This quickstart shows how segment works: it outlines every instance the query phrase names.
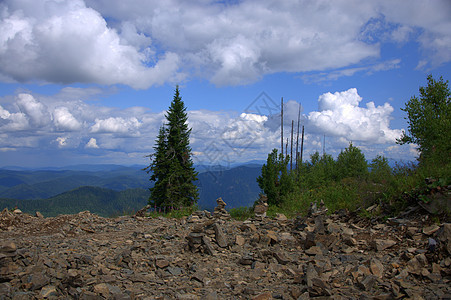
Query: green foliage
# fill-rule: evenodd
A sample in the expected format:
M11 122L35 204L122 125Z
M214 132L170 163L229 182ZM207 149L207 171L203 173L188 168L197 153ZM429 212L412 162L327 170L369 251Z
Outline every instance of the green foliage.
M379 156L374 159L371 164L371 172L368 171L368 165L363 153L351 143L348 148L341 152L336 161L331 155L325 154L321 156L318 152L311 155L310 162L302 163L297 171L287 172L285 176L290 178L291 188L284 190L282 201L274 202L269 201L268 217L278 213L283 213L288 216L292 217L297 214L306 214L312 201L318 203L322 200L331 212L341 209L355 210L363 204L368 206L379 201L382 194L377 183L383 178L390 180L392 172L386 158ZM281 180L283 172L286 168L281 157L277 158L277 149L269 155L267 163L262 169L262 174L258 179L260 187L271 187L266 190L262 188L263 192L270 198L268 192L276 191L276 197L278 184ZM263 185L265 179L269 179L266 185ZM373 182L371 178L378 179ZM370 191L370 186L375 191Z
M408 132L404 132L401 138L396 141L400 144L416 143L421 154L419 158L420 163L426 163L449 164L451 152L451 94L448 85L448 81L444 81L442 77L437 81L430 74L427 78L428 86L419 88L420 96L419 98L415 96L411 97L402 110L407 113Z
M191 205L191 206L179 208L180 209L172 209L167 212L163 212L163 213L152 211L148 216L155 218L162 217L180 219L184 217L190 216L193 212L197 211L198 209L197 205Z
M377 157L373 159L369 166L370 168L369 178L371 182L378 183L385 183L390 178L392 174L392 170L388 163L388 161L385 157L378 155Z
M326 206L332 212L342 209L355 210L361 202L361 198L357 191L359 180L355 178L349 178L349 177L339 182L333 182L328 185L315 190L312 192L311 197L315 199L323 200Z
M274 149L268 156L267 163L262 166L262 173L257 179L257 183L263 192L268 198L268 205L278 205L284 202L286 196L295 189L295 179L288 171L289 155L284 158L282 154L278 155L277 149Z
M253 207L238 207L236 208L232 208L229 212L231 216L233 219L243 221L250 218L254 216Z
M308 211L309 206L312 199L309 197L309 193L303 192L302 193L298 192L291 192L286 196L286 200L281 205L277 206L269 206L267 213L268 217L274 217L277 213L281 213L285 214L288 218L292 218L298 215L306 215Z
M326 185L330 182L334 180L336 176L336 163L331 155L327 154L319 155L319 152L315 152L310 158L311 162L303 164L298 175L299 180L302 185L303 189L308 189L317 188Z
M337 159L336 166L337 178L342 179L352 177L358 177L363 178L367 175L368 171L368 166L364 155L360 149L354 146L351 142L350 145L343 151L339 154Z
M194 170L192 158L192 150L189 144L189 136L192 129L188 129L186 108L180 96L178 85L175 91L175 95L166 115L167 123L166 127L161 128L156 141L155 154L149 156L151 160L151 164L147 167L149 173L152 173L150 180L155 181L155 185L151 190L150 204L158 206L179 207L193 206L199 197L197 188L193 182L197 180L198 173Z

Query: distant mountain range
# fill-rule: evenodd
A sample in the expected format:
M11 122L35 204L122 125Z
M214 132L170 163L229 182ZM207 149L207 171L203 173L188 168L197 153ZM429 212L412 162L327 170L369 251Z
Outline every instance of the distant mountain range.
M98 165L77 165L61 168L50 168L35 170L12 167L0 169L0 209L17 207L28 213L39 211L46 216L52 216L64 213L75 213L86 210L105 216L117 215L138 210L146 204L149 196L148 188L152 186L147 173L142 170L142 166ZM241 206L251 206L258 196L259 190L256 180L261 171L261 165L255 162L229 168L218 166L196 166L199 174L196 184L199 188L200 197L198 204L200 208L212 210L216 205L216 199L221 196L228 205L228 209Z

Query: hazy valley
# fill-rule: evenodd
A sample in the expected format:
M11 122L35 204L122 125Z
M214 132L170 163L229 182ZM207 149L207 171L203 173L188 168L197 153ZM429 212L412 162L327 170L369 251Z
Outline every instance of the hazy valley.
M59 214L76 213L86 210L105 216L119 215L136 211L146 205L149 195L148 188L153 185L149 180L149 175L139 166L99 165L79 165L70 167L33 170L18 169L13 167L0 169L0 208L14 208L16 206L25 212L32 213L38 210L46 216L55 216ZM215 200L221 196L228 204L227 208L252 205L258 196L259 189L255 179L261 173L261 165L255 164L241 165L228 169L221 167L198 166L199 175L196 184L199 188L200 198L197 203L201 209L213 209L216 204Z

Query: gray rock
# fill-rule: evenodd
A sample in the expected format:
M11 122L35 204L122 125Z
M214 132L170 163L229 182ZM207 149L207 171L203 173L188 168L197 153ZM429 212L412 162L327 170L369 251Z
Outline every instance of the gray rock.
M213 256L215 256L217 254L216 251L211 244L209 239L205 236L203 236L202 240L205 250L205 252Z
M358 282L358 286L363 290L366 291L370 291L373 287L377 280L376 276L372 275L366 275L363 279Z
M449 255L451 255L451 223L446 223L442 225L440 229L437 233L437 238L445 248Z
M215 239L218 245L223 248L227 247L228 245L227 237L224 234L220 226L216 223L215 222L213 226L215 233Z
M309 288L313 287L313 280L319 276L318 273L313 265L311 263L307 265L307 269L305 273L305 280Z
M15 243L13 242L1 242L0 245L0 253L8 254L10 253L14 253L17 249L17 247Z
M382 263L377 259L376 258L372 258L370 262L370 269L372 274L378 278L382 278L384 274L384 267Z
M44 298L55 297L59 295L59 294L55 286L49 285L44 287L43 287L40 292L40 296Z
M375 239L373 244L374 246L378 251L382 251L387 249L390 248L396 244L396 242L392 240L386 239L388 240L382 239Z
M290 260L282 250L279 250L273 253L274 258L275 257L279 264L285 265L286 264L290 262Z
M35 290L40 289L48 284L49 284L50 280L47 276L41 273L34 273L36 274L31 274L28 278L28 282L29 282L31 286L31 290Z
M166 270L172 275L177 276L181 275L183 273L183 269L182 269L178 267L168 267Z

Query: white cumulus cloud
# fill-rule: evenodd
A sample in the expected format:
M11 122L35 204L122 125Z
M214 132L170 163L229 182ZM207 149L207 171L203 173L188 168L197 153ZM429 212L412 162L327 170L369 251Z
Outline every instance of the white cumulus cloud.
M67 107L59 107L54 110L53 115L53 120L55 125L58 130L63 131L75 131L81 129L82 125L81 124L72 114Z
M374 102L368 102L365 108L358 105L362 100L354 87L346 91L333 93L326 93L320 96L318 100L318 111L310 112L307 117L309 129L318 134L324 134L328 136L341 137L355 141L362 141L372 143L394 143L396 138L400 138L401 130L394 129L390 129L390 116L394 109L389 103L379 106L375 106Z
M5 0L0 3L0 78L23 82L35 80L55 83L74 83L124 84L140 90L169 82L179 82L187 78L204 78L217 85L241 85L258 80L268 74L280 72L305 72L314 71L327 72L322 78L328 78L327 73L332 72L331 79L367 69L371 72L386 70L362 64L371 61L375 66L386 63L381 60L381 47L388 42L403 46L407 42L417 43L421 51L421 67L436 67L451 60L451 3L446 0L438 0L426 3L422 0L402 1L359 1L347 0L325 1L303 1L245 0L232 3L176 0L164 1L120 0L46 0L28 1ZM384 68L395 68L399 63L393 58L394 63Z
M56 140L57 143L60 148L67 146L67 142L68 138L66 137L57 137Z
M90 138L90 139L86 145L85 144L85 148L88 148L97 149L100 147L97 144L97 140L94 138Z
M138 130L141 125L140 121L136 117L129 118L115 117L111 117L106 119L96 119L94 124L91 128L91 133L115 133L135 135L139 134Z
M147 51L141 51L120 37L116 30L108 27L104 18L100 13L85 5L84 1L78 0L65 0L57 2L49 0L40 1L5 1L0 4L1 19L0 24L0 74L17 81L26 81L38 79L43 81L61 83L84 82L92 82L104 84L126 84L140 89L170 81L175 77L178 67L178 55L169 51L158 57L157 62L151 62L153 58L146 55Z
M29 128L29 124L28 119L27 119L25 114L20 112L16 113L11 113L0 105L0 128L4 131L19 131L24 130Z
M22 113L24 113L33 125L40 127L44 126L50 122L50 116L47 107L43 104L35 99L32 95L23 93L18 95L16 103Z

